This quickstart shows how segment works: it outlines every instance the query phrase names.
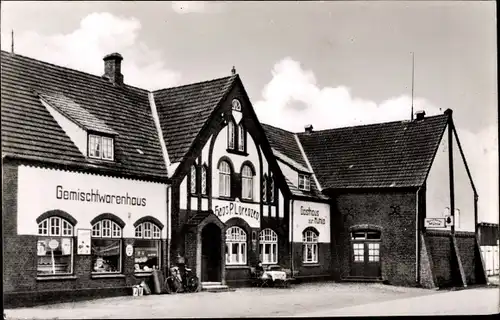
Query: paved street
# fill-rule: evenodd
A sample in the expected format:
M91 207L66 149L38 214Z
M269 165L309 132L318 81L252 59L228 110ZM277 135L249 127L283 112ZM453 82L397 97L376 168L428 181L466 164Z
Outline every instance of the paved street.
M233 292L214 293L202 292L193 294L157 295L138 297L131 296L101 299L74 303L68 303L28 308L6 310L7 319L45 319L146 318L220 317L229 318L237 317L296 316L306 317L364 315L445 314L477 314L498 312L499 288L482 288L450 292L388 286L377 284L357 284L316 283L297 285L289 289L255 288L241 288Z

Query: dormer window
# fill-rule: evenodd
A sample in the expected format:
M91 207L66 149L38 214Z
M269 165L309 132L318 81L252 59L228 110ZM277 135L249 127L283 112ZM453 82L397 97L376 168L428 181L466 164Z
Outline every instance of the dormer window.
M310 176L305 174L300 174L299 172L298 178L298 182L299 180L298 186L300 190L310 191Z
M89 134L88 147L88 156L91 158L107 160L114 160L114 143L113 138L101 136L93 134Z

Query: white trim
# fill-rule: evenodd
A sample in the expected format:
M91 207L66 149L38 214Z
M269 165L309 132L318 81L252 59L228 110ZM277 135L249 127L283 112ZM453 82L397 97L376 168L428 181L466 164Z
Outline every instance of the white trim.
M303 158L305 161L313 177L317 187L320 192L322 191L322 188L320 184L315 175L311 165L299 140L297 134L294 134L294 137L296 141Z
M272 148L272 151L273 153L276 157L277 158L286 164L290 165L291 166L299 171L307 172L308 173L312 174L313 172L309 170L309 169L298 163L292 159L283 154L276 150L277 149Z
M153 118L157 131L159 138L159 140L161 147L167 171L167 175L170 177L173 175L169 169L171 164L167 150L159 120L159 119L153 93L152 92L148 92L148 96L151 110Z

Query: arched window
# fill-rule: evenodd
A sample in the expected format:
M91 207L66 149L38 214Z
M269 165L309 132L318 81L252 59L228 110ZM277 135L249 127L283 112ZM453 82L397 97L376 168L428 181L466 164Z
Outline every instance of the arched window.
M202 167L201 165L201 194L203 195L207 195L207 168L204 164Z
M236 138L235 125L233 121L234 120L229 120L228 125L228 149L232 149L231 150L235 149L235 142Z
M250 166L245 164L242 168L242 198L245 199L249 200L253 199L253 172Z
M318 233L316 230L308 228L308 229L304 230L303 235L303 263L318 263Z
M72 274L73 270L73 225L65 219L57 216L52 216L41 221L38 225L37 258L37 275L51 275Z
M262 181L262 190L263 188L262 195L262 199L263 203L267 203L268 196L267 195L268 190L267 189L267 182L268 178L267 174L264 174Z
M92 238L91 242L92 260L92 272L99 273L121 273L122 235L122 228L115 222L109 219L104 219L95 223L92 227Z
M238 150L243 152L244 150L245 152L245 143L246 137L245 130L243 126L243 123L240 123L238 127L239 127L238 136L239 143L238 144Z
M146 272L151 271L154 269L159 269L161 262L160 240L161 236L161 229L154 223L147 221L136 226L135 233L136 240L134 242L134 272Z
M245 265L247 260L247 237L246 233L241 227L234 226L227 229L226 234L226 265Z
M277 264L278 260L278 238L276 233L271 229L267 228L260 232L260 258L263 264Z
M219 165L219 195L222 196L226 197L230 197L231 181L231 169L229 163L226 161L221 161Z
M190 171L190 191L192 194L196 194L197 190L196 181L197 180L196 173L197 170L195 165L192 165Z

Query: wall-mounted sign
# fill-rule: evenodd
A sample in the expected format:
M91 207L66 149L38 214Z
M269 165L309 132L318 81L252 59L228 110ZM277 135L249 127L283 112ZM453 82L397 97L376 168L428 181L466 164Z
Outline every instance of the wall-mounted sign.
M326 219L321 217L320 216L320 211L318 210L314 210L309 207L306 208L302 206L300 208L300 214L304 216L309 216L308 223L313 225L316 224L322 224L322 225L326 224Z
M445 228L446 226L445 219L443 218L426 218L424 222L425 227L428 228Z
M53 250L54 250L59 247L59 243L58 240L54 239L53 239L49 241L49 248Z
M77 254L80 255L90 255L91 253L91 229L78 229L77 232Z
M260 208L259 204L243 203L237 200L235 201L227 201L215 199L213 201L213 209L215 216L216 214L223 223L230 219L236 217L242 218L244 220L253 228L260 228Z
M324 243L330 243L330 204L295 200L293 206L293 242L303 242L303 231L311 227L318 231L318 241Z
M451 226L455 225L454 224L454 217L450 215L446 216L445 219L446 227Z
M132 256L133 252L133 246L130 244L129 243L126 247L126 255L130 257Z

